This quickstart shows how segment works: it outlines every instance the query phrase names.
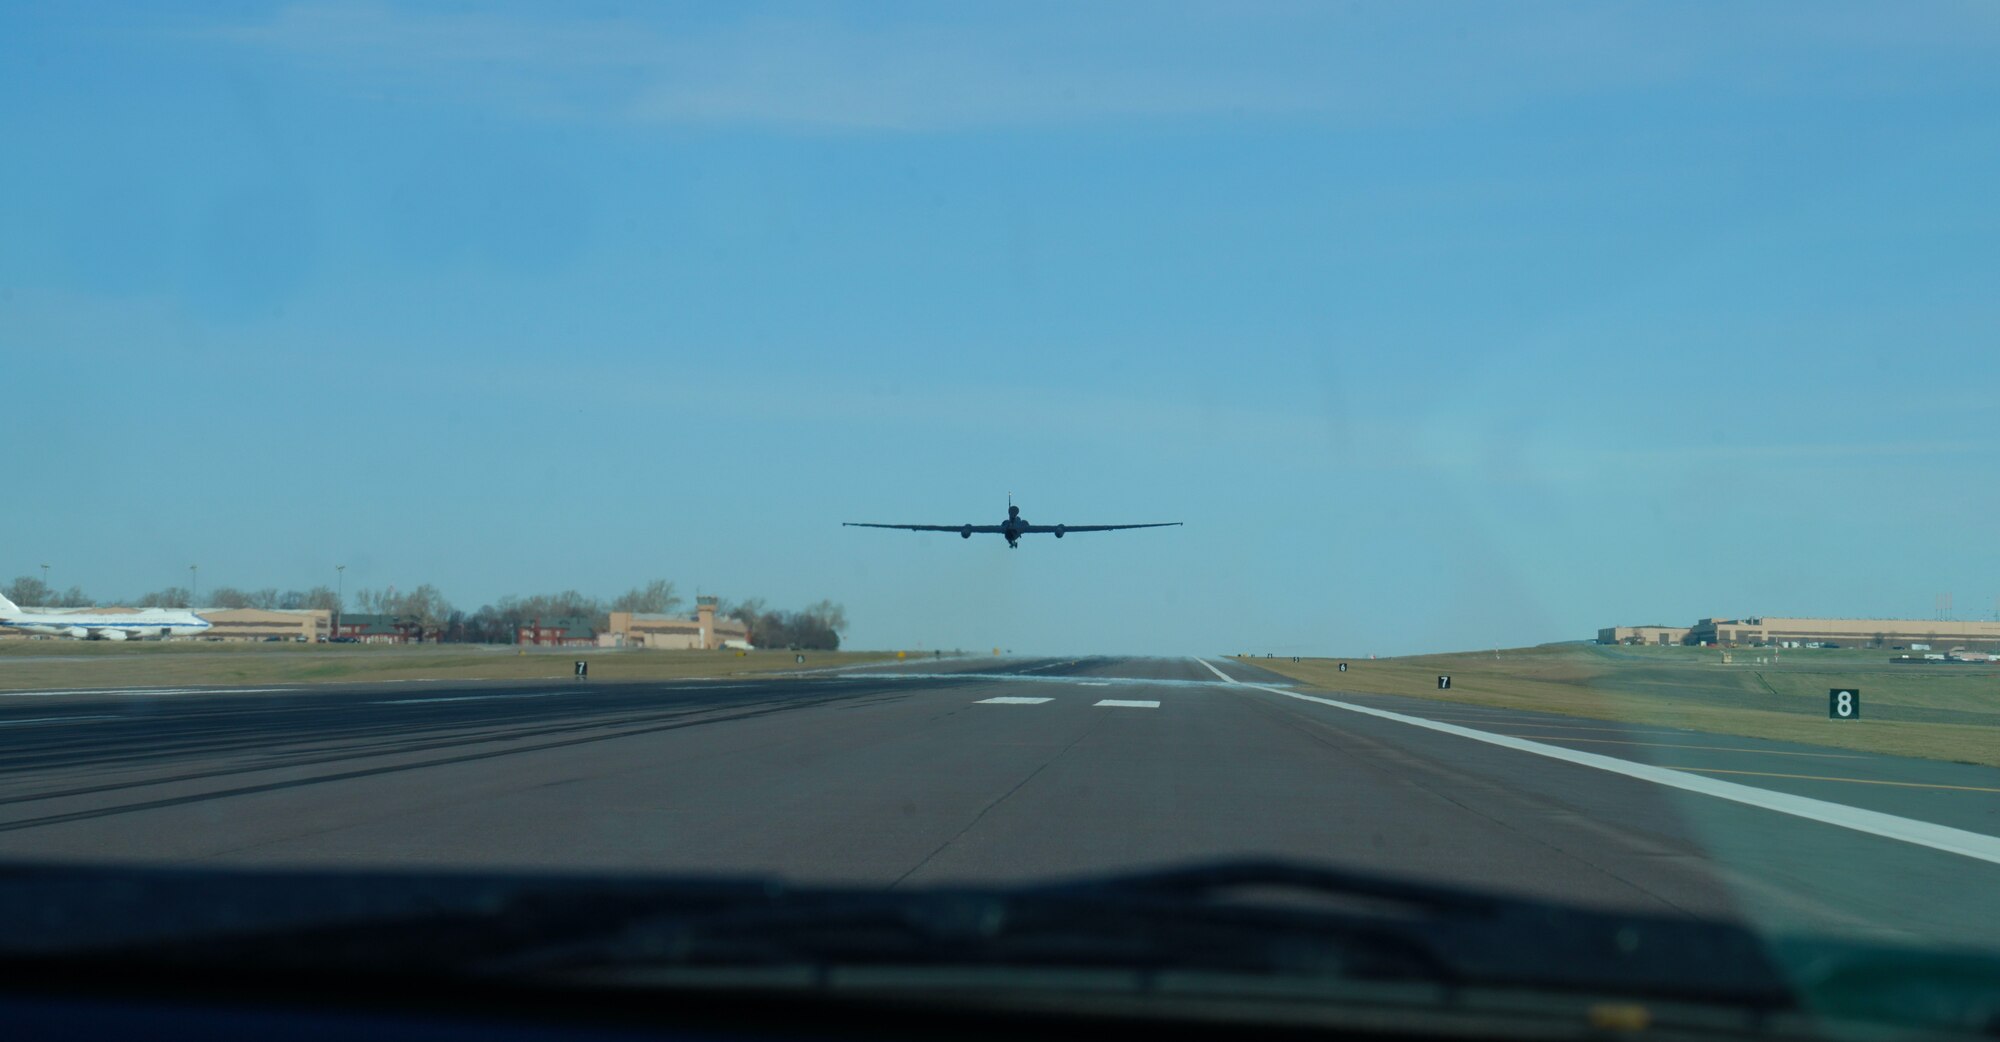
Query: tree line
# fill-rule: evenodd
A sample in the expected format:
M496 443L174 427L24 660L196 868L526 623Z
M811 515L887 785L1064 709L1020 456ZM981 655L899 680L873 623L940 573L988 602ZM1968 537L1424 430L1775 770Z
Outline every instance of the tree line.
M457 609L439 589L426 583L409 590L362 588L351 597L356 612L386 616L420 633L422 639L466 643L513 643L520 626L585 617L597 632L608 631L610 611L666 615L682 610L686 603L669 580L656 580L607 600L574 590L524 596L509 595L469 612ZM848 623L843 607L827 599L793 611L770 608L761 597L738 601L719 600L716 615L744 623L754 646L836 650ZM203 607L345 610L339 593L322 585L304 591L269 588L249 591L223 586L202 595ZM12 601L23 606L86 607L97 603L76 587L58 592L38 578L23 575L0 589ZM190 608L192 595L186 587L169 586L123 602L136 607Z

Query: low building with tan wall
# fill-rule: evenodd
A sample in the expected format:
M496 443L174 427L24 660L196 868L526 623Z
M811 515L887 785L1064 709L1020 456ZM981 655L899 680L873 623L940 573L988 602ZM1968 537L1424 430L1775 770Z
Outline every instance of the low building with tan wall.
M1598 630L1597 643L1604 644L1680 645L1687 643L1691 631L1690 627L1676 627L1656 625L1610 627Z
M1702 619L1690 630L1689 643L1727 645L1761 645L1795 643L1835 644L1844 647L1874 648L1923 643L1939 648L1954 647L2000 648L2000 622L1905 619L1841 619L1761 616L1738 619Z
M196 613L212 627L201 635L204 640L259 641L274 637L282 640L308 642L316 642L331 635L331 612L325 609L196 608Z
M608 632L599 641L612 646L639 647L652 649L715 650L728 645L748 645L749 628L737 620L717 617L718 600L713 597L698 597L696 613L692 617L666 614L615 612L609 613Z

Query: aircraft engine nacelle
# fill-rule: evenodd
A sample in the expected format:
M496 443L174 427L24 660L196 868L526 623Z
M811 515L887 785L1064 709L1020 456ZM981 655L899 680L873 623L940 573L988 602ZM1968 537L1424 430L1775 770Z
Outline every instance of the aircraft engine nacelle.
M104 639L112 641L123 641L128 639L128 634L123 629L110 629L102 631L101 635Z
M66 635L74 639L87 639L90 635L88 630L82 627L70 627L65 631Z
M1053 528L1053 533L1056 538L1061 539L1065 534L1066 530L1066 526L1062 524L1058 524Z
M973 534L971 525L967 524L961 528L960 533L962 538L967 539Z

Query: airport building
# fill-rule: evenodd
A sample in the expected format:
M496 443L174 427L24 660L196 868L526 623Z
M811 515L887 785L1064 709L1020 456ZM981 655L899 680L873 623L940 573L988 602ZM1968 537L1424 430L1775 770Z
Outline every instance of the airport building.
M1950 647L2000 648L2000 622L1893 619L1831 619L1762 616L1735 620L1702 619L1691 630L1689 643L1721 645L1831 644L1843 647L1890 648L1917 643L1928 644L1941 650Z
M398 644L422 642L423 630L419 623L408 618L391 614L363 613L342 613L337 620L337 637L362 643Z
M210 608L196 610L196 614L211 624L211 628L201 635L203 639L237 641L281 640L313 643L327 638L331 632L331 611L324 609L298 609L292 610L245 608Z
M592 619L582 616L568 616L548 619L536 619L517 627L516 644L526 646L592 647L599 644Z
M1597 642L1603 644L1681 645L1687 643L1691 631L1690 627L1675 627L1656 625L1640 625L1603 628L1599 630Z
M1904 619L1844 619L1761 616L1736 619L1706 618L1685 629L1659 626L1614 627L1598 630L1599 644L1682 644L1728 646L1833 646L1853 648L1907 648L1913 644L1928 645L1942 651L1952 648L2000 649L2000 621L1992 622Z
M716 617L717 598L704 596L697 598L697 610L692 618L674 615L622 612L610 612L608 631L599 638L600 645L616 647L639 647L653 649L714 650L727 646L748 647L750 634L747 626L737 620Z

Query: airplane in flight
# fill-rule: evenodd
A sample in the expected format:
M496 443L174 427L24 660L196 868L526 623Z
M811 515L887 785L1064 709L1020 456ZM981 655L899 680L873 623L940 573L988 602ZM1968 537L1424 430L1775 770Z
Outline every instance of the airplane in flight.
M1059 539L1069 533L1177 526L1182 522L1112 525L1034 525L1022 518L1018 506L1014 505L1010 494L1008 498L1008 518L999 525L927 525L866 523L844 522L846 527L869 527L921 531L956 532L968 540L974 533L1000 534L1004 536L1010 548L1018 548L1018 540L1022 535L1045 533L1052 534Z
M190 611L151 608L129 613L116 613L84 611L68 612L27 612L4 596L0 596L0 626L35 633L84 639L123 640L195 635L209 629L212 624Z

